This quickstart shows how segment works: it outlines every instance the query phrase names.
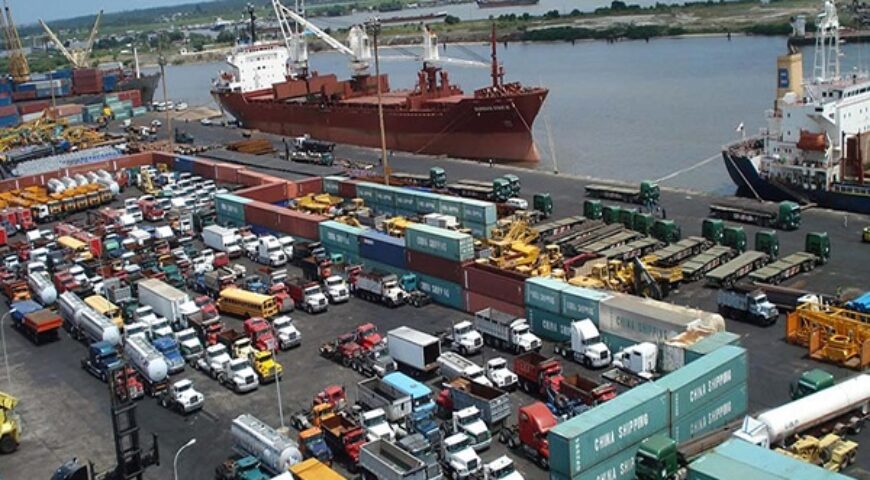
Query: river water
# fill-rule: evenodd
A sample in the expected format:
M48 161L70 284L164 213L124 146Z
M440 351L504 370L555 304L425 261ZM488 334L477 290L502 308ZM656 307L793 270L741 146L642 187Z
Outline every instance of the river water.
M660 178L663 185L720 193L732 193L734 189L721 161L721 146L738 138L735 127L743 122L749 135L764 126L764 111L772 108L776 82L775 58L786 50L784 37L772 37L691 37L611 43L600 42L513 44L500 49L499 54L507 72L506 80L547 86L551 91L533 130L543 160L535 168L580 175L629 181ZM187 101L191 106L214 104L208 92L211 78L224 66L220 63L167 66L168 88L172 99ZM419 65L414 62L382 62L382 70L391 75L391 88L411 88ZM488 69L449 67L451 80L469 92L489 82ZM311 67L322 72L350 73L345 58L332 52L312 54ZM847 45L844 71L870 58L863 45ZM488 54L488 45L461 47L452 45L442 55L471 58L466 48L483 58ZM804 52L806 73L812 70L812 48Z

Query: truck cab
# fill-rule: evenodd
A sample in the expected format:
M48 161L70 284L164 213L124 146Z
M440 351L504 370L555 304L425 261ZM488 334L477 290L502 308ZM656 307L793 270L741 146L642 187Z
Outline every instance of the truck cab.
M295 304L296 308L302 309L309 313L314 313L326 311L328 307L328 301L326 297L322 292L320 286L315 282L311 282L300 279L289 282L288 291Z
M181 354L187 362L197 361L204 353L203 346L197 335L196 331L192 328L187 328L176 333L176 338Z
M471 441L467 435L463 433L456 433L443 440L442 447L442 458L446 468L453 473L452 478L463 480L468 479L479 473L482 469L482 463L480 458L471 446Z
M367 441L373 441L381 439L385 440L395 441L396 431L388 421L384 410L380 408L367 411L363 411L358 414L358 423L362 426L366 433Z
M572 322L570 329L570 341L559 344L555 347L556 352L560 354L564 357L569 358L589 368L599 368L607 366L611 363L612 358L610 349L601 341L599 332L590 318L578 321Z
M163 356L166 362L170 374L178 373L184 370L185 360L180 351L174 335L156 337L152 340L152 344Z
M549 469L549 445L547 436L550 430L557 425L557 420L546 405L540 401L519 408L516 426L503 428L499 435L499 441L507 445L512 449L520 449L526 457L531 459L545 469Z
M244 321L243 325L245 333L251 340L255 348L261 351L275 351L278 347L277 340L274 335L271 325L264 319L260 317L253 317Z
M300 432L298 438L301 452L305 458L314 458L326 464L331 464L333 459L333 454L325 440L323 431L318 427L311 427Z
M166 391L161 399L161 405L167 408L172 408L182 413L186 414L202 408L204 401L204 396L193 387L193 382L187 379L183 379L172 384Z
M367 323L358 326L354 332L356 343L362 347L366 351L370 351L383 345L384 341L383 337L379 334L376 326L371 323Z
M205 349L205 355L197 361L197 367L201 370L209 374L212 378L216 378L221 374L225 372L225 368L231 359L227 349L223 344L215 344Z
M282 377L283 373L283 366L276 360L272 351L262 351L258 350L252 355L251 359L253 363L253 367L257 374L260 383L266 383Z
M100 341L90 345L88 349L88 357L82 360L82 367L93 375L105 382L108 378L109 371L122 365L123 361L120 357L117 350L111 343L104 341Z
M636 479L641 480L670 480L682 469L676 442L664 434L656 434L642 441L635 456Z
M470 355L479 352L483 346L483 337L475 328L471 321L460 321L452 326L448 333L448 337L452 349L464 355Z
M248 358L236 358L226 362L223 368L223 373L219 376L219 380L237 393L249 392L258 388L259 384L258 378Z
M616 366L645 378L651 378L655 372L657 367L658 346L650 342L643 342L638 344L630 346L618 352L614 356L613 364Z
M484 473L484 480L524 480L523 475L517 471L513 461L507 456L502 456L486 464L485 464L483 469Z
M506 359L502 357L496 357L487 361L484 367L487 378L497 387L503 390L510 391L516 388L518 380L517 375L508 368L508 364Z
M813 369L808 371L803 372L799 378L794 380L790 385L790 394L793 401L801 398L818 392L834 385L834 376L822 369Z
M348 301L350 297L349 292L349 288L344 278L338 275L331 275L323 280L323 289L331 303L342 303Z
M270 235L266 235L259 238L257 246L257 262L263 264L273 267L284 266L287 262L288 258L283 249L280 243L276 237Z
M480 411L477 407L471 406L460 410L454 411L451 418L450 431L454 433L464 433L470 441L470 444L475 451L481 451L490 447L492 438L491 434L486 424L482 419Z
M272 319L272 326L278 338L278 343L281 349L285 350L300 345L302 336L293 323L292 318L288 316L280 316Z

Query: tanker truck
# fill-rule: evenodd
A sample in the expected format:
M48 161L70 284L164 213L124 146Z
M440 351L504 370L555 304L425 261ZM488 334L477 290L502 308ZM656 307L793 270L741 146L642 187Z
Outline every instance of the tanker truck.
M303 457L296 443L291 439L249 414L242 414L234 419L231 425L231 433L233 440L233 448L238 454L254 456L261 462L263 467L274 475L287 471L292 466L302 461Z
M57 299L57 291L48 275L45 271L34 271L28 274L27 283L36 299L45 307L47 307L55 303Z
M857 433L870 413L870 374L861 374L815 393L762 413L755 418L748 416L744 419L743 426L733 435L745 441L768 448L778 445L797 434L808 433L815 429L825 433Z
M167 389L168 385L168 366L162 354L152 346L144 336L139 335L127 338L124 345L124 352L129 362L143 378L146 393L154 398Z
M113 346L117 346L120 342L121 336L119 329L112 321L91 308L80 299L75 293L69 291L61 294L58 298L61 316L72 336L80 340L85 340L87 344L103 341L107 342Z

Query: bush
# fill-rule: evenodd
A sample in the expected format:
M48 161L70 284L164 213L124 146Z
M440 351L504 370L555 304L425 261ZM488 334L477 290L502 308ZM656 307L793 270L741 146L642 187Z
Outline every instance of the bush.
M447 15L444 20L445 23L449 25L454 25L460 23L461 19L458 17L451 15Z

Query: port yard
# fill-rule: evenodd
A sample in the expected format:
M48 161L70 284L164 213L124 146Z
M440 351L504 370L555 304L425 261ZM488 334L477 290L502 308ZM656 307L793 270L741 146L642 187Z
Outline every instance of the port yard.
M87 458L103 469L115 463L107 387L80 367L80 361L86 354L86 347L62 332L60 341L36 346L5 322L4 326L11 376L11 385L0 370L0 386L20 399L18 410L23 422L23 441L17 453L0 457L0 475L11 478L48 478L58 465L73 457ZM472 316L434 303L418 309L408 306L395 309L353 298L347 304L331 305L326 313L310 314L297 310L291 314L303 337L301 347L277 354L285 369L280 385L286 425L292 412L310 405L312 396L331 383L345 386L352 401L361 375L319 355L319 345L370 321L385 335L388 330L405 325L430 333L446 330L454 323ZM148 470L146 478L172 478L172 454L192 437L199 442L182 454L179 464L179 478L211 478L213 469L231 455L230 422L240 414L251 413L273 427L280 426L276 385L268 384L249 394L237 395L205 375L188 367L179 377L189 378L206 397L204 410L182 417L148 398L138 401L138 417L145 445L151 432L160 436L161 465ZM858 293L867 289L870 248L861 244L860 232L870 219L850 213L846 227L843 213L820 210L802 211L802 225L797 231L779 232L782 257L804 249L804 235L811 231L827 232L833 249L829 263L785 281L784 285L831 295L846 292ZM784 342L784 317L774 325L766 328L728 319L727 330L741 336L740 343L748 352L749 413L756 413L788 402L790 382L805 370L820 367L832 372L839 381L856 372L808 359L806 348ZM584 186L597 180L449 159L421 157L397 152L390 155L390 166L397 171L426 174L433 165L445 168L449 179L465 178L485 181L510 172L521 177L523 197L531 202L531 193L550 192L555 206L551 220L581 214ZM683 238L701 233L701 220L707 217L712 197L697 192L664 190L660 202L668 217L682 227ZM234 152L205 153L226 160L255 164L266 174L297 181L311 175L333 175L338 168L301 165L272 157L247 155ZM670 302L716 312L716 291L697 281L683 284L666 299ZM242 138L240 131L184 123L183 127L202 144L225 143ZM338 145L335 155L378 170L378 151ZM550 475L519 454L510 454L525 478L542 480ZM843 473L857 477L870 475L870 457L859 452L856 464ZM514 416L517 407L531 403L536 397L517 391L511 393ZM485 346L482 354L469 357L479 364L499 354L510 359L511 355ZM486 463L504 454L506 448L496 441L481 457ZM572 362L563 362L566 372L595 376L602 372L587 370ZM129 187L112 205L122 205L124 198L138 197L142 192ZM227 326L241 328L241 319L222 314ZM870 445L866 431L850 438L862 445ZM259 266L243 258L234 260L254 272ZM541 351L548 356L553 352L553 342L546 341ZM750 239L758 227L744 225ZM296 267L287 266L291 277L301 273ZM433 378L428 382L436 391L441 383ZM279 138L271 137L279 152L282 148ZM335 469L348 474L338 461ZM85 220L82 212L71 218Z

